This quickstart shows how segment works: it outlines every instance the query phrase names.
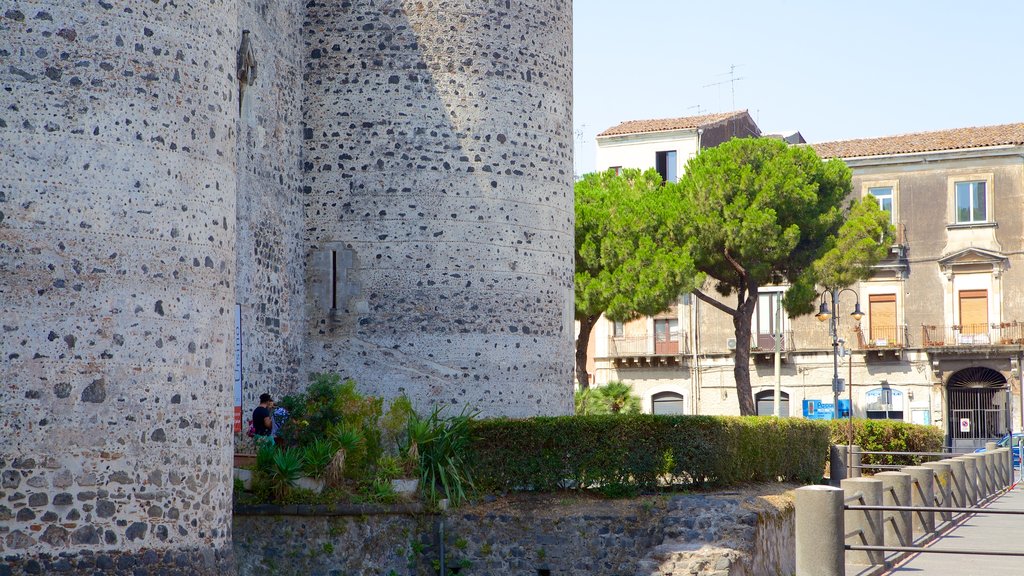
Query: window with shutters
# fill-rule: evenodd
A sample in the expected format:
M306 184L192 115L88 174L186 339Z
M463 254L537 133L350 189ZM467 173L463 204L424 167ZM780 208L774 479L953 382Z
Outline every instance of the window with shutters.
M959 292L960 338L960 343L969 344L987 343L988 331L988 305L987 290L964 290Z
M869 309L868 313L869 325L869 345L880 347L898 345L898 329L895 294L875 294L869 296Z
M659 415L685 415L685 410L684 397L680 394L673 392L661 392L653 395L651 408L652 414Z

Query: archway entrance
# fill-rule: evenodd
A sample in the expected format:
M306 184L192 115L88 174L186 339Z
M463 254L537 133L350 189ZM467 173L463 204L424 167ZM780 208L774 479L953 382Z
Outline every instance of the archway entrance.
M985 442L997 440L1010 431L1010 393L1008 383L1002 374L990 368L972 367L955 372L947 382L948 432L954 452L970 452L977 448L985 446Z

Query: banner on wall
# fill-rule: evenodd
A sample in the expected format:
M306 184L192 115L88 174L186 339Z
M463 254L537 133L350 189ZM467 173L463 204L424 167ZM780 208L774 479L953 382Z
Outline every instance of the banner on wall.
M803 400L803 414L804 418L818 420L830 420L835 418L835 407L834 403L817 400ZM850 414L850 401L847 399L839 399L839 418L847 418Z
M234 392L234 422L233 429L236 434L242 432L242 346L241 323L241 304L236 304L234 317L235 331L235 339Z

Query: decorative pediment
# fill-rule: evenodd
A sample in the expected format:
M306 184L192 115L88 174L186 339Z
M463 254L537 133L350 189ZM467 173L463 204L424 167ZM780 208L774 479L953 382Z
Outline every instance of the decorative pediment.
M1001 252L973 247L969 247L947 254L938 260L940 269L947 274L972 270L991 270L996 276L1009 267L1009 259Z

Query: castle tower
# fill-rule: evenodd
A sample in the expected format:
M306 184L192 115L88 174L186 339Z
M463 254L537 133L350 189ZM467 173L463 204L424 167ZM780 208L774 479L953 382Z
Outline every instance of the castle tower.
M235 160L237 12L232 2L112 2L3 2L0 11L0 165L0 383L0 471L0 556L14 557L13 573L93 573L100 570L218 574L230 565L232 314L235 273Z
M405 392L420 406L438 403L472 406L489 415L563 414L571 411L573 227L571 87L571 2L561 0L340 3L316 0L306 5L305 180L308 303L305 369L344 373L372 393L390 396Z

